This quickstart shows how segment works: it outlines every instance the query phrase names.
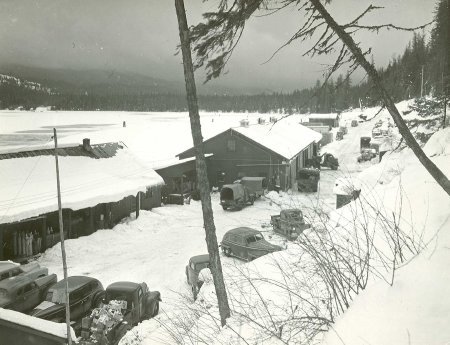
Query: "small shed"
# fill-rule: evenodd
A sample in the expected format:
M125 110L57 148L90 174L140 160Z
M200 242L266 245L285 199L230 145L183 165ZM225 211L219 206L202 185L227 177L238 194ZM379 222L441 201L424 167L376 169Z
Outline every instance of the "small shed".
M196 157L189 157L191 158L179 159L174 159L155 168L155 170L163 179L165 184L162 190L162 200L166 203L174 203L183 204L185 197L190 196L195 199L199 197L197 181L196 164ZM211 154L204 155L208 166L208 158L212 156Z

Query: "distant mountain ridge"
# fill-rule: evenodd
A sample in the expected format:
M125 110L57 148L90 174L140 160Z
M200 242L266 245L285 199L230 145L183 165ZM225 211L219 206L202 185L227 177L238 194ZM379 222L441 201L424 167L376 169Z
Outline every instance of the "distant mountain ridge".
M42 85L58 90L58 92L66 94L96 94L100 95L113 94L144 94L167 93L179 93L183 91L182 85L172 82L127 72L119 72L112 70L83 70L61 69L53 69L15 65L0 66L0 73L22 79L31 80Z
M8 75L0 74L0 85L3 87L9 87L7 86L18 88L22 88L38 92L43 92L51 95L56 93L50 88L39 83L15 77Z
M185 86L183 80L177 81L171 81L152 77L132 72L112 70L101 70L97 69L89 70L57 69L28 66L9 64L0 65L0 73L14 77L31 81L55 90L59 93L65 94L82 95L88 94L101 96L118 94L119 95L167 94L181 95L185 93ZM209 84L205 85L198 83L198 93L206 95L221 94L237 95L248 94L255 94L263 91L256 88L247 93L240 89Z

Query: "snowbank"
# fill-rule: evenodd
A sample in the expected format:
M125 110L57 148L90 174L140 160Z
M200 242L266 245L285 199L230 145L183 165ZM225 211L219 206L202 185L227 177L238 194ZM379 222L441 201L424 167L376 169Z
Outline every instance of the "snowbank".
M410 150L405 150L401 153L392 154L380 164L361 174L365 179L369 179L374 187L372 198L376 195L381 207L402 215L404 228L409 225L414 236L421 237L426 248L416 257L402 265L395 274L395 279L392 286L382 281L378 281L356 297L348 311L339 318L332 330L326 334L323 344L335 345L344 343L348 345L365 343L382 345L399 344L426 344L435 345L448 343L450 339L449 317L450 313L450 301L448 297L448 287L450 283L450 274L448 269L450 238L450 199L419 163ZM423 149L447 176L450 176L450 130L446 129L434 134Z

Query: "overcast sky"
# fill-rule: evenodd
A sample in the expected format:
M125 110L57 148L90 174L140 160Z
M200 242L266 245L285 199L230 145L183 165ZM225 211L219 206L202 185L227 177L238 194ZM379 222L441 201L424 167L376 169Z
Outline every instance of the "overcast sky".
M0 63L14 63L46 67L86 69L126 70L168 80L179 80L183 78L180 55L174 55L178 39L178 31L174 0L0 0ZM257 88L269 91L284 91L311 86L322 76L323 65L327 60L302 57L305 47L297 43L285 49L267 64L263 64L277 48L291 36L302 22L298 12L290 10L271 16L256 18L250 22L228 68L228 74L221 79L220 84L242 88ZM348 21L371 3L386 7L367 18L366 23L382 23L391 22L398 25L415 26L431 21L436 0L334 0L329 9L339 22ZM386 65L391 56L402 52L411 38L411 33L389 31L374 35L362 35L363 47L373 47L374 60L378 66ZM214 1L185 0L189 25L199 22L203 11L213 10ZM198 75L198 83L203 79Z

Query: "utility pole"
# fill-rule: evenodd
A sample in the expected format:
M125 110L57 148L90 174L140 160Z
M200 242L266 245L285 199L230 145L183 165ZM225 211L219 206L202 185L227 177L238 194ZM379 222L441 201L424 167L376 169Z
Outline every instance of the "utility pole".
M66 316L67 334L68 345L72 344L71 334L70 317L70 309L69 296L67 267L66 260L66 256L64 242L63 219L62 213L61 198L60 182L59 169L58 154L57 139L57 135L56 128L53 129L54 134L55 154L56 169L57 185L57 189L58 209L59 219L60 239L63 265L63 269L65 284L65 297L66 305L65 312Z

